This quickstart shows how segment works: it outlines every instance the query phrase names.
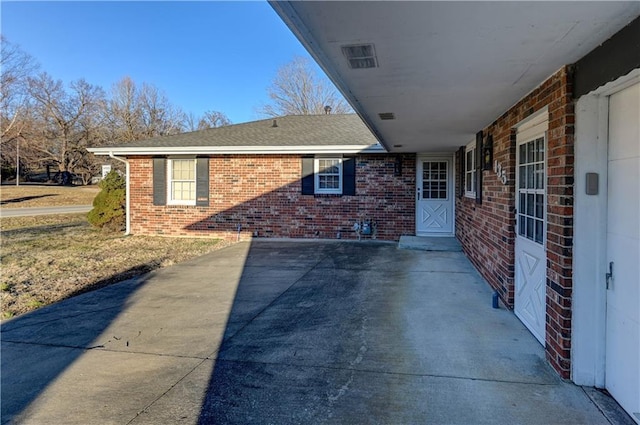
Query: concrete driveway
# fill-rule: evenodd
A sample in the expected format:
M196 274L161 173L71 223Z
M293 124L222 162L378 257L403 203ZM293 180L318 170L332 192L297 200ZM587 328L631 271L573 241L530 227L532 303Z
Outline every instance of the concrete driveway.
M379 243L254 241L235 245L190 261L71 299L2 324L2 422L40 424L192 424L196 423L283 424L337 423L342 424L606 424L617 421L615 403L596 392L561 381L545 362L543 349L509 310L491 308L491 291L461 252L400 251L395 244ZM609 402L613 409L605 415L592 400L595 396Z

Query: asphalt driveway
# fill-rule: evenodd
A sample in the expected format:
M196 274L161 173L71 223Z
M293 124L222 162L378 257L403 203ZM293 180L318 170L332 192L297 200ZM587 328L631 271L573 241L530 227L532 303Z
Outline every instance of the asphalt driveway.
M591 400L599 395L559 379L544 360L544 350L509 310L491 308L491 291L461 252L429 252L397 249L396 244L339 242L258 242L240 243L184 263L58 303L2 324L2 362L1 377L2 423L65 424L145 424L176 423L299 424L322 423L361 424L477 424L481 423L604 424L612 423Z

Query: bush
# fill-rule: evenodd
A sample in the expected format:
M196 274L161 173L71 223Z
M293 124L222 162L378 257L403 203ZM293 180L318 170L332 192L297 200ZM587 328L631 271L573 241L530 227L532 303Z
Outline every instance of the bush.
M89 212L87 217L90 224L108 231L122 231L125 227L126 197L126 181L115 169L106 175L104 179L100 181L99 186L102 190L97 194L93 202L93 209Z

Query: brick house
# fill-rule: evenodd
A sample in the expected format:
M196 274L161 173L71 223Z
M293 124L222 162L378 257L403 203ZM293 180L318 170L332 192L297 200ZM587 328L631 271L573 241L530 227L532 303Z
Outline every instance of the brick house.
M640 50L640 2L315 2L273 1L269 3L334 82L390 154L416 154L416 231L428 234L443 223L422 222L436 210L453 214L452 229L472 263L545 349L548 362L560 376L578 384L606 388L636 422L640 423ZM433 206L425 213L419 205L434 194L420 190L429 181L434 161L447 169L445 183L456 187L453 205Z
M209 236L233 240L254 237L303 238L358 238L354 224L371 223L376 231L369 235L359 235L384 240L398 240L401 235L415 234L414 204L415 154L388 154L356 114L340 115L288 116L157 138L122 145L89 149L96 154L126 158L128 170L128 231L134 234L178 236Z
M260 236L354 238L353 222L374 219L379 239L396 240L402 235L455 235L475 267L545 349L547 360L561 377L582 385L606 388L636 422L640 423L640 45L640 2L320 2L270 1L273 8L331 78L363 121L339 116L314 117L310 128L323 128L322 137L309 139L308 131L293 130L301 117L278 118L276 131L292 128L288 137L268 138L245 137L235 142L172 145L171 138L124 147L93 149L97 153L127 156L131 175L131 231L135 233L188 235L207 233L232 238L239 231ZM186 154L195 168L193 205L170 205L171 160L183 160ZM209 192L197 188L200 177L208 182ZM270 120L245 125L269 127ZM352 122L320 124L341 118ZM240 131L244 124L219 131ZM352 137L342 138L349 127Z

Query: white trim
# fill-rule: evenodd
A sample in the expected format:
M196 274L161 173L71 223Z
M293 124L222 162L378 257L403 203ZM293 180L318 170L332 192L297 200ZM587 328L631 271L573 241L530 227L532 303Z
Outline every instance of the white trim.
M522 142L522 141L531 139L547 131L549 126L549 118L548 107L544 107L529 117L521 121L515 126L517 132L516 137L518 143Z
M343 158L335 156L318 156L314 158L314 194L343 194L343 181L344 177L343 162ZM337 160L339 167L339 187L336 189L332 189L320 188L320 176L319 161L322 160Z
M474 140L465 146L464 167L464 180L462 183L464 186L464 197L475 199L476 197L476 183L477 175L476 171L477 157L478 153L477 150L476 141ZM467 155L469 151L473 151L472 170L467 171ZM472 186L473 190L467 192L467 178L470 173L473 182Z
M188 158L173 157L167 159L166 164L167 162L167 205L173 205L194 206L196 205L197 183L197 159L192 157ZM191 161L194 165L194 177L193 181L194 187L194 196L193 200L174 200L173 197L172 182L173 184L173 169L172 165L175 160L184 161Z
M573 259L571 378L575 384L604 388L605 384L606 346L606 289L604 276L607 271L606 238L607 209L608 141L609 96L636 83L640 83L640 68L579 98L576 104L576 116L574 158L575 165ZM595 195L585 195L586 186L585 176L588 171L599 174L599 193Z
M619 77L619 78L604 85L599 87L583 97L591 95L604 96L608 96L612 95L629 87L639 82L640 82L640 68L636 68L628 73L627 75Z
M331 154L381 153L388 153L381 145L364 146L360 145L348 145L332 146L266 146L262 147L250 146L207 146L163 147L158 146L150 147L121 147L87 148L88 151L97 155L108 155L111 153L118 155L187 155L218 154L320 154L324 153Z

